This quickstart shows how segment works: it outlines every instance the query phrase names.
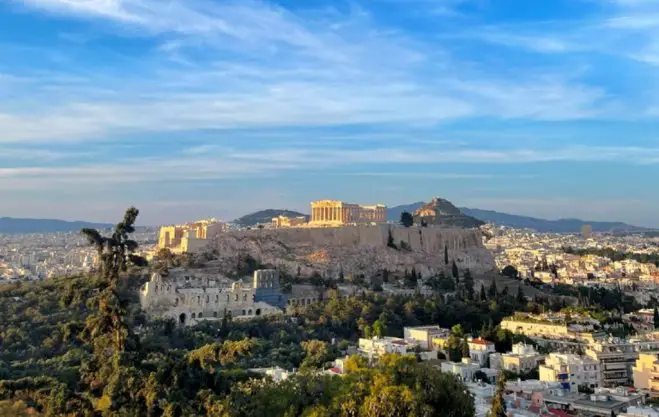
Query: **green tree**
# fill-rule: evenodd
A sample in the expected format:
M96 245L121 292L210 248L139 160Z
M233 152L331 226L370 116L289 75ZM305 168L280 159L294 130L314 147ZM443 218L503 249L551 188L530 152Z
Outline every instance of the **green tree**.
M502 272L501 272L503 276L506 276L511 278L516 279L518 278L519 274L518 270L513 266L511 265L507 265L507 266L503 268Z
M490 412L488 413L488 417L506 417L506 406L504 398L505 390L506 379L505 374L503 370L501 370L497 378L496 391L492 401L492 406Z
M465 339L463 339L462 342L461 351L463 359L464 358L469 358L470 356L470 351L468 343L469 342Z
M452 265L452 275L455 280L456 280L456 284L459 280L459 270L455 261L456 260L453 260Z
M414 218L409 212L405 211L401 213L400 219L400 223L405 227L411 227L414 223Z
M498 292L497 286L496 283L496 279L493 279L488 289L488 293L489 299L494 300L497 298Z
M449 265L449 258L448 249L447 245L445 245L444 252L444 257L445 265Z
M121 299L118 286L120 274L126 272L129 266L146 266L145 259L134 254L138 247L138 243L128 237L135 231L134 227L139 211L132 206L126 212L122 221L115 226L113 234L109 237L105 237L96 229L86 228L81 231L91 245L95 247L98 254L100 270L99 275L103 282L100 293L94 300L98 311L87 319L85 332L89 340L95 343L100 340L102 345L105 338L111 338L115 354L124 351L127 339L131 334L131 330L125 321L126 307L126 301ZM105 346L96 346L101 349L105 349Z
M462 281L465 288L467 298L470 300L474 299L475 292L474 287L474 280L471 273L469 269L465 269L464 276Z
M393 237L391 230L389 230L388 233L387 246L394 249L398 249L398 248L395 243Z
M479 295L480 301L485 301L487 300L487 296L484 284L481 284L480 291L480 297Z
M518 287L517 291L516 298L517 303L521 304L526 302L526 298L522 289L522 285L520 284Z

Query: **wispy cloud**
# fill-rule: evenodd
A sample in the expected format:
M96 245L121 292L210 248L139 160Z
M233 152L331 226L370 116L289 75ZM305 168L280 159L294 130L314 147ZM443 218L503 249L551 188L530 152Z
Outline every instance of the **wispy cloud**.
M46 77L31 75L31 94L42 99L24 111L0 110L0 142L75 141L101 139L132 132L291 126L327 126L382 123L395 124L430 124L473 117L520 118L539 120L565 120L597 118L608 112L606 93L581 82L575 77L539 75L533 72L519 74L512 83L505 74L498 75L485 65L479 67L456 58L438 43L380 26L368 12L358 9L340 13L336 11L293 11L262 1L234 1L174 0L164 3L153 0L29 0L24 3L32 8L110 24L131 35L149 37L155 45L148 57L126 62L128 71L132 65L141 68L139 78L86 72L83 83L59 83L58 93L70 88L63 97L53 94L51 73ZM107 95L97 90L103 86L115 94ZM431 2L452 7L459 2ZM561 48L547 40L545 48Z

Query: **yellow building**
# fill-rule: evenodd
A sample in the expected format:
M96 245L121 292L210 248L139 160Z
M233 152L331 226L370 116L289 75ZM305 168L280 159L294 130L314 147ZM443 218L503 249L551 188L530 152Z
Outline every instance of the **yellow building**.
M311 225L320 226L336 226L357 223L386 222L386 206L380 204L367 206L334 200L323 200L311 202Z
M293 218L285 216L277 216L272 219L272 227L277 228L297 227L305 225L308 222L304 216L294 217Z
M633 368L633 375L634 387L640 390L642 389L647 390L651 389L653 397L659 396L659 374L654 370L659 364L659 352L640 352ZM655 382L655 377L657 377L657 381Z
M192 252L204 246L208 243L208 239L215 237L226 230L226 224L214 219L202 220L188 224L164 226L159 229L158 249L168 249L173 253L183 253Z

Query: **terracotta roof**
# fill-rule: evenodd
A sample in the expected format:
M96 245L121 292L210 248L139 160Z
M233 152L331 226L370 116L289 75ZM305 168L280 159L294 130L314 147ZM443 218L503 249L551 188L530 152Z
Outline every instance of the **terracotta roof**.
M329 371L333 373L340 374L341 374L341 370L339 368L333 367L335 368L330 368Z
M480 338L473 339L470 343L482 345L486 345L493 344L493 343L479 337Z
M405 341L393 340L395 341L391 341L391 344L402 346L409 344Z
M549 413L557 417L574 417L574 415L569 414L566 412L562 410L558 409L550 409L552 408L548 409Z

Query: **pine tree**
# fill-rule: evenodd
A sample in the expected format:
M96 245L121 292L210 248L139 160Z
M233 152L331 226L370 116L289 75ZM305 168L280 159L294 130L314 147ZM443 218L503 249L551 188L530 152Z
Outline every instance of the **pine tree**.
M499 373L497 380L496 391L492 401L492 406L490 412L488 413L488 417L506 417L506 406L504 398L506 380L505 375L502 369Z

